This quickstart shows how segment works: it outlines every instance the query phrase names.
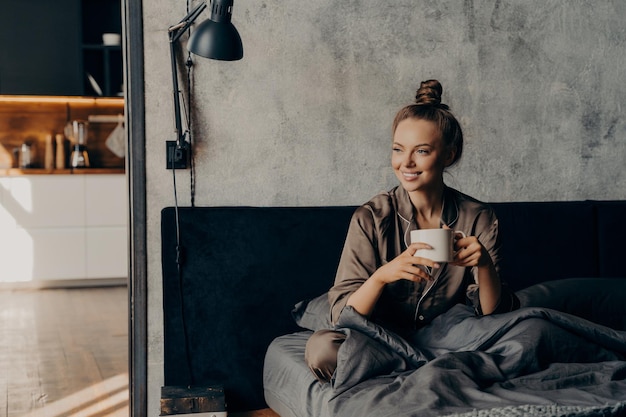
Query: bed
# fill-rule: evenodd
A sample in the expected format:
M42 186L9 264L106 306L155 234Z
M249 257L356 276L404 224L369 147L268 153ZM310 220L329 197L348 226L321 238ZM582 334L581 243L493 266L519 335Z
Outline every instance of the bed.
M283 417L370 416L626 416L626 309L624 303L626 284L623 280L603 279L565 279L539 284L518 292L523 308L514 312L477 319L470 307L458 305L415 334L412 340L403 339L369 321L350 308L343 312L337 327L348 335L339 351L338 368L331 383L321 384L315 379L303 360L306 341L313 330L332 327L327 318L329 305L325 295L298 303L293 310L294 321L307 330L278 337L271 343L265 356L264 375L265 398L270 407Z
M184 207L164 207L161 221L164 334L164 386L223 385L229 413L272 408L284 417L360 415L366 408L371 415L403 415L394 408L397 403L415 402L416 415L465 414L480 416L516 414L543 415L618 415L623 412L625 372L620 361L599 361L595 363L617 365L584 371L590 364L581 364L581 375L609 381L599 386L597 396L579 395L576 404L550 396L559 390L539 389L542 398L534 394L520 395L521 387L507 388L510 380L533 381L529 379L506 378L502 381L478 379L488 359L482 354L451 352L421 364L415 353L391 356L378 367L344 376L333 390L317 383L302 363L303 340L327 318L324 293L331 286L354 205L330 207ZM622 249L626 229L624 201L566 201L492 203L500 221L504 257L501 264L508 282L531 312L584 327L620 345L623 334L610 329L624 329L626 269ZM528 375L545 376L560 383L552 372L558 368L549 366ZM352 333L360 336L367 323L355 321ZM519 268L534 253L532 268ZM364 337L360 338L370 348L377 345ZM419 395L428 391L432 397L428 402ZM364 408L353 407L359 400L369 405ZM572 386L568 392L583 392L580 387ZM535 237L547 229L540 240ZM565 381L579 381L569 376Z

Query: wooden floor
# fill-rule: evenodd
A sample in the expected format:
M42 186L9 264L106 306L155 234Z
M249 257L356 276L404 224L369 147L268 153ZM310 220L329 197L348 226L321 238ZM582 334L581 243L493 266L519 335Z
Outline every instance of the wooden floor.
M79 417L128 417L128 334L127 289L123 287L82 289L63 289L0 291L0 417Z
M102 288L23 290L0 290L0 417L129 417L128 364L128 324L127 291L126 287L106 287ZM239 413L228 413L233 417L280 417L270 409Z

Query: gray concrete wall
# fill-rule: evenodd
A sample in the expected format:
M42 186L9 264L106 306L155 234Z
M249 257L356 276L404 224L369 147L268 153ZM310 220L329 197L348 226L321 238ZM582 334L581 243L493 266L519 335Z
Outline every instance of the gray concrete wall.
M372 0L256 1L235 0L233 21L243 37L245 56L241 62L219 62L196 58L192 79L196 160L195 205L340 205L361 203L377 192L396 185L389 165L391 120L398 109L412 100L420 80L438 78L444 86L444 97L462 123L467 138L464 160L446 176L448 184L485 201L626 199L626 120L622 107L626 101L624 73L626 66L626 3L621 0L603 1L484 0L376 1ZM149 286L149 415L157 415L163 377L159 210L174 203L171 171L165 171L164 141L172 138L173 124L169 60L166 28L187 14L184 0L144 0L147 146ZM177 172L179 205L191 204L189 172Z

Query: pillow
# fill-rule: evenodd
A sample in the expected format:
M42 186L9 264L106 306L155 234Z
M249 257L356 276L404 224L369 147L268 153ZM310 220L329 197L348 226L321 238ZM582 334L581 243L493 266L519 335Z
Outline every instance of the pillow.
M626 279L616 278L572 278L550 281L534 285L516 292L519 299L521 307L539 307L548 308L578 316L596 323L619 330L626 330Z
M297 303L294 307L291 313L296 323L301 327L310 330L315 331L323 329L330 329L334 328L330 320L330 306L327 293L325 293L315 298L304 300Z

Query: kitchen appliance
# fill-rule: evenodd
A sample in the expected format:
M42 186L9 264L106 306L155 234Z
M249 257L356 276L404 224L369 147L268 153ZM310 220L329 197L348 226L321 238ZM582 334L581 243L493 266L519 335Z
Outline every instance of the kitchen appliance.
M35 158L35 148L33 143L29 141L25 141L19 149L19 167L23 169L34 168L35 166L34 162Z
M88 129L88 122L83 120L74 120L66 125L66 135L73 145L70 160L70 168L86 168L90 166L86 143L87 143Z

